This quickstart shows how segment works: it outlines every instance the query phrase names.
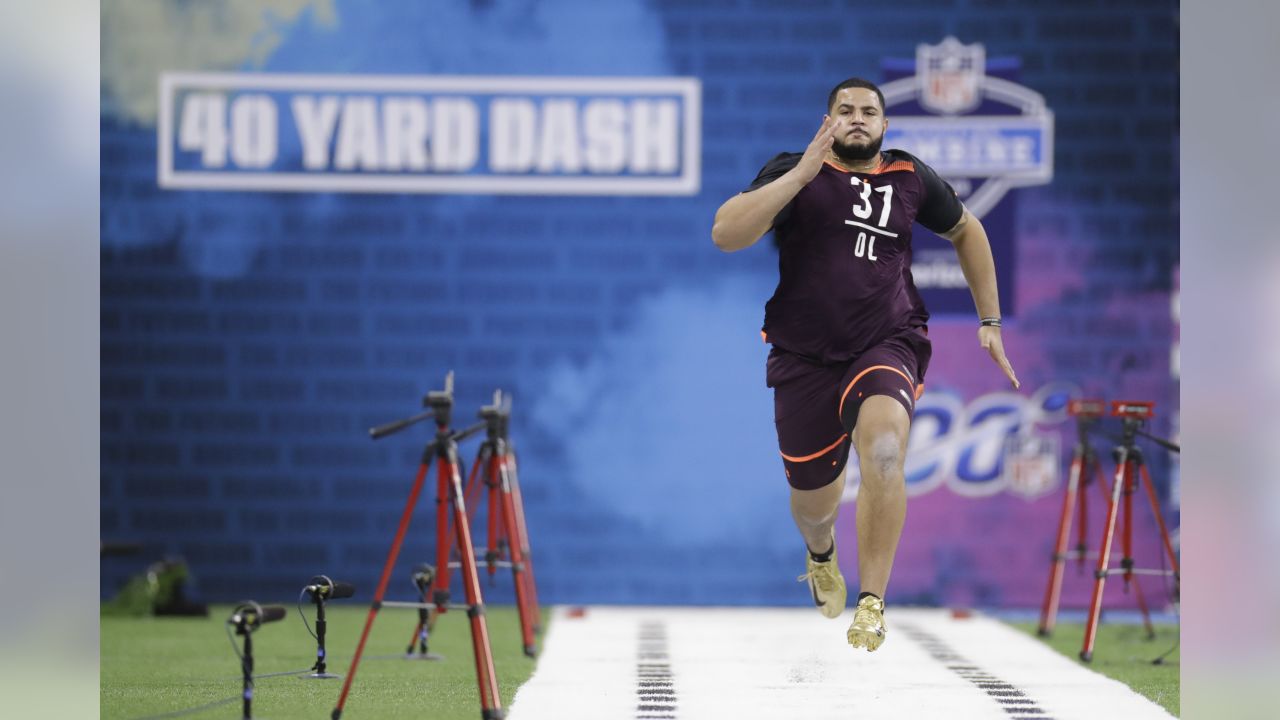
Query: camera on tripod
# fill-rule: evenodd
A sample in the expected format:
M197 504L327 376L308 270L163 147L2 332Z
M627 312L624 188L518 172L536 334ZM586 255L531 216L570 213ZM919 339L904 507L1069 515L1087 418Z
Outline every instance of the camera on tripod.
M1106 401L1094 399L1073 399L1069 401L1067 411L1069 416L1085 418L1094 418L1101 417L1107 414Z
M1111 416L1129 419L1142 420L1150 419L1154 414L1154 404L1150 402L1124 401L1112 401L1111 406Z

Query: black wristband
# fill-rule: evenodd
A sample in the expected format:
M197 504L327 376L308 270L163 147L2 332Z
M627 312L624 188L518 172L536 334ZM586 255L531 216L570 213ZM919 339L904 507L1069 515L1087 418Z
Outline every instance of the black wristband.
M980 319L980 325L982 326L1001 327L1001 318L997 317L989 317Z

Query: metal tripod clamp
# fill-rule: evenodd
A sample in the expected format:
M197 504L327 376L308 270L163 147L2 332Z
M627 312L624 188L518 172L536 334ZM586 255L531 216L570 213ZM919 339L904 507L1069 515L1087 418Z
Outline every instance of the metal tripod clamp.
M445 388L441 391L429 391L423 399L423 407L428 408L432 411L438 427L442 430L446 430L451 425L451 414L454 402L453 394L454 390L454 373L451 369L447 374L445 380Z

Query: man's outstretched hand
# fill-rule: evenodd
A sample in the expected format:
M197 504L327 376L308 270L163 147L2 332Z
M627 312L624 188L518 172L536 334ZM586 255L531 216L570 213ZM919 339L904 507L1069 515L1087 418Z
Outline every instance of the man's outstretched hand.
M1020 383L1005 354L999 327L989 326L981 326L978 331L978 337L980 345L989 352L992 358L1008 378L1015 390L1020 388Z
M794 170L799 179L805 184L811 181L819 172L834 142L836 123L830 116L824 115L823 122L818 131L806 149Z

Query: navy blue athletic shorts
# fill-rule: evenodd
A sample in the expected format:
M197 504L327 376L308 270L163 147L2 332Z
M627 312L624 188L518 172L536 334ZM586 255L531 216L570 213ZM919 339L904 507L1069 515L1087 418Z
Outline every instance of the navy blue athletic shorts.
M862 401L873 395L889 396L901 403L911 417L924 385L924 378L931 356L931 347L926 328L912 328L893 335L848 362L833 364L823 364L774 346L767 360L766 384L774 390L775 420L779 446L788 482L794 489L809 490L824 487L835 480L848 459L852 433Z

